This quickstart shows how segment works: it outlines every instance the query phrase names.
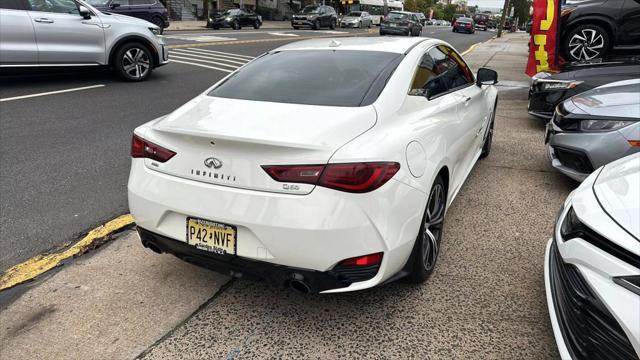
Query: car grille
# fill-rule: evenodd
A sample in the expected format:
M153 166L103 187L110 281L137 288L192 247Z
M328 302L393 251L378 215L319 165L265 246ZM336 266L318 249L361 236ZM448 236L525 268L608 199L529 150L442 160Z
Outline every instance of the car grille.
M594 168L589 159L584 153L576 150L568 149L560 147L554 147L554 152L559 161L565 166L580 172L588 174L593 172Z
M612 315L590 288L586 281L575 266L563 262L555 242L553 242L550 254L550 274L552 298L556 309L556 314L563 338L568 349L575 360L590 359L608 359L615 360L638 359L633 347L626 336L623 330Z
M377 273L379 269L379 265L363 266L342 266L338 265L331 271L339 275L339 278L353 282L363 281L368 280L374 277Z

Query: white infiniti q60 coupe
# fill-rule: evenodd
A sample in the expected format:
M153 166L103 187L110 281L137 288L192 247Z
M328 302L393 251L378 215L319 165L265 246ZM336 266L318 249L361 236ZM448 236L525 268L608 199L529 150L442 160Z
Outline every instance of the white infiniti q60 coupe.
M129 205L143 245L155 251L173 254L184 260L238 277L260 278L305 292L337 292L359 290L407 276L417 282L426 280L434 269L442 236L444 214L477 160L490 152L497 97L497 72L480 68L476 77L452 46L432 38L372 38L310 39L285 45L253 60L170 114L140 126L134 132L131 151L132 165L128 186Z

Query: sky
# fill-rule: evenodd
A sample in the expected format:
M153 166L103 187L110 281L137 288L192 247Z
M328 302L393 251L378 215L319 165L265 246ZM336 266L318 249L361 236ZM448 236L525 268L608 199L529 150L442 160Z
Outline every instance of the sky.
M473 5L477 5L480 7L501 8L502 8L504 4L504 0L468 0L468 5L473 6Z

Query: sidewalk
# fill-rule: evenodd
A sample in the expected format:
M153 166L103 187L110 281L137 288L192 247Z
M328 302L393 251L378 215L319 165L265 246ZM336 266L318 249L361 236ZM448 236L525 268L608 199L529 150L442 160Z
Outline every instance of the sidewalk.
M573 184L552 171L544 155L542 124L532 120L526 113L528 79L524 72L527 55L527 35L515 33L480 44L465 57L472 68L489 67L499 72L500 94L493 148L490 157L477 165L449 212L446 236L437 271L427 284L421 287L399 283L358 294L314 296L303 296L240 280L220 291L230 278L185 263L169 255L158 255L142 247L136 233L128 231L98 250L72 261L53 274L28 286L27 291L0 311L0 359L131 359L142 353L144 358L157 359L189 358L296 358L323 357L408 358L410 353L419 358L557 358L545 304L542 265L545 241L551 232L555 212Z
M206 27L206 21L171 21L169 27L164 30L167 31L189 31L206 30L215 31ZM264 21L260 29L290 29L292 24L288 21Z

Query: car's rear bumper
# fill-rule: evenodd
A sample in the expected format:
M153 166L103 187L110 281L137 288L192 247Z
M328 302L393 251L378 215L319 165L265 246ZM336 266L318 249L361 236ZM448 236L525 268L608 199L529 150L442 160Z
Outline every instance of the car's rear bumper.
M402 26L397 26L393 27L388 25L382 24L380 27L380 31L385 33L396 34L401 34L405 35L409 33L410 31L410 27Z
M380 252L384 253L380 269L374 277L368 280L354 283L338 291L357 290L377 285L400 271L406 263L418 233L427 195L411 187L393 179L372 193L362 194L350 194L317 186L309 195L292 195L241 189L209 184L163 174L145 167L143 160L133 159L128 188L130 211L139 227L157 234L186 244L185 230L188 216L236 226L237 232L237 256L246 260L266 262L276 265L325 272L334 269L340 260Z
M292 20L291 22L291 26L294 27L313 27L315 24L315 22L308 20Z

